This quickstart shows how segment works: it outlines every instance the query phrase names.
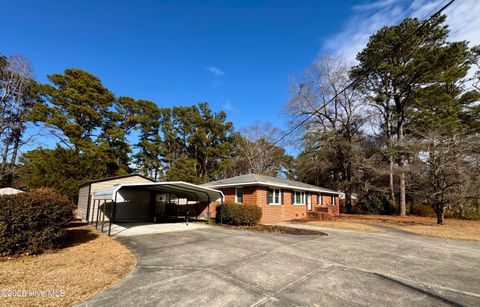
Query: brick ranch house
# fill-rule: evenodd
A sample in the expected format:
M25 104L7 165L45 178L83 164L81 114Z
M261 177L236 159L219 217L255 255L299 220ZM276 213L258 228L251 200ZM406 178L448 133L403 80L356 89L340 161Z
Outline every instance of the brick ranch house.
M339 214L339 192L295 181L254 174L250 174L207 183L202 185L196 185L180 181L170 182L158 182L138 174L98 179L86 182L80 186L77 208L77 217L92 224L110 227L111 222L158 222L175 220L179 221L195 217L211 218L215 217L216 205L221 202L256 204L262 208L262 218L260 223L266 224L296 219L335 219Z
M255 204L261 207L263 213L260 223L266 224L297 219L303 219L307 218L321 220L332 220L339 216L339 192L316 186L296 181L286 179L254 174L247 174L207 183L200 186L221 190L224 195L224 202L233 203L244 203ZM209 205L210 217L215 217L215 205Z

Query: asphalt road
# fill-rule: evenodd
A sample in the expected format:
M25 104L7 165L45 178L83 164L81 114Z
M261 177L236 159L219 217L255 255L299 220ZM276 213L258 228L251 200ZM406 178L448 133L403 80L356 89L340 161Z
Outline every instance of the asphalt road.
M83 306L368 306L480 306L480 242L449 240L414 235L396 231L378 233L331 229L325 230L330 236L309 236L277 235L212 227L188 231L140 235L121 238L136 254L138 262L135 271L123 282L83 303Z

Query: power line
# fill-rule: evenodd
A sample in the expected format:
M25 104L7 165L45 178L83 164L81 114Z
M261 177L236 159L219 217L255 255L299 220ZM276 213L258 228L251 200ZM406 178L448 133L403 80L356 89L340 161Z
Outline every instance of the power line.
M304 119L286 132L278 139L274 142L267 148L263 150L251 159L254 159L261 155L266 153L291 134L310 120L314 116L317 114L329 104L351 87L355 85L364 75L358 76L340 91L334 95L331 99L326 102L319 108L315 110ZM444 5L434 13L430 14L443 3L448 0L443 0L422 19L425 19L420 26L414 31L417 32L423 28L430 21L435 17L439 15L452 4L456 0L451 0L446 4ZM398 45L403 45L406 40L404 40ZM393 52L396 48L392 48L390 52ZM428 19L425 18L430 15Z

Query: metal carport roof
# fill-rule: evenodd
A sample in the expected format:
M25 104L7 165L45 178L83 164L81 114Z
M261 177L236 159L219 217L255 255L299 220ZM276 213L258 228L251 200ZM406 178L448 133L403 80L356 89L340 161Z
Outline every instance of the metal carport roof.
M153 190L165 193L171 193L175 194L179 197L184 197L189 200L198 201L215 201L219 199L223 199L223 194L221 191L181 181L176 181L172 182L158 182L152 183L130 184L120 184L112 187L99 190L94 192L93 198L97 200L110 200L115 201L115 197L117 192L122 189L142 189Z

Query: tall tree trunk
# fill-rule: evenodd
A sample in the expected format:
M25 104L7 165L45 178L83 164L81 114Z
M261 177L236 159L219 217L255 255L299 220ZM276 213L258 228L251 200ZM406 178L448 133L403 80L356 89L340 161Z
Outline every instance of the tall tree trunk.
M404 145L404 137L403 124L403 120L400 120L397 124L397 138L399 142L400 148L400 152L399 156L398 163L400 174L400 178L399 182L400 188L400 192L399 215L402 216L406 216L406 175L405 166Z
M346 173L346 177L347 183L345 191L345 195L346 209L347 213L351 213L353 212L352 193L352 164L351 160L347 161ZM351 155L348 158L351 159Z
M0 176L1 175L2 177L5 172L6 167L8 162L7 161L8 157L8 153L10 145L9 142L5 141L4 144L4 149L2 153L1 170Z
M437 217L437 224L443 224L444 222L444 212L445 210L444 205L440 204L435 204L434 207L434 211Z
M405 172L404 170L400 170L400 208L399 212L400 216L406 216L406 183L405 176L406 178ZM399 163L400 168L404 167L403 166L403 163Z
M14 141L9 169L9 173L7 177L6 185L8 186L12 186L15 173L16 169L16 161L21 140L21 136L23 128L16 128L13 137Z
M389 168L389 182L390 194L391 202L393 207L396 207L396 199L395 192L394 177L395 157L393 151L393 138L391 117L390 113L386 113L385 116L385 121L387 141L388 152ZM385 111L388 112L388 110Z
M395 184L394 186L394 158L392 154L389 158L389 182L390 194L391 202L393 207L396 207Z

